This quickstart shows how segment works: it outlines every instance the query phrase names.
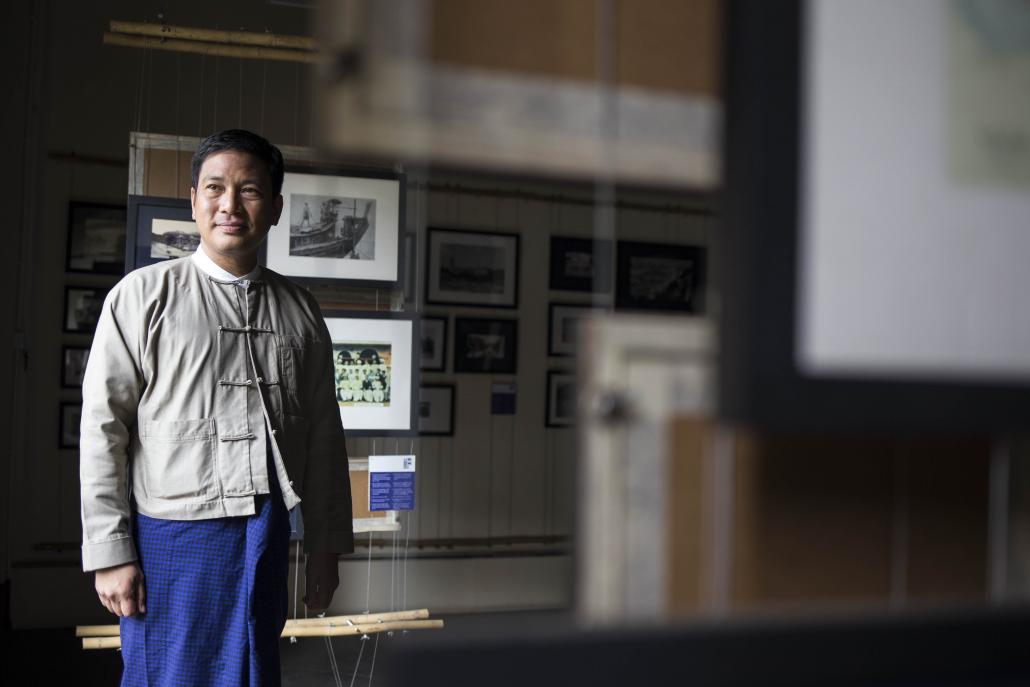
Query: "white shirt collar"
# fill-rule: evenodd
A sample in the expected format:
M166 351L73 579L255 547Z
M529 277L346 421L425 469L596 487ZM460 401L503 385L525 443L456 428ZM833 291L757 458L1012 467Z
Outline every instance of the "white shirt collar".
M191 257L197 267L210 276L218 280L230 282L255 281L260 278L261 268L260 264L256 265L254 269L248 273L242 276L238 276L234 275L217 265L208 255L205 251L202 242Z

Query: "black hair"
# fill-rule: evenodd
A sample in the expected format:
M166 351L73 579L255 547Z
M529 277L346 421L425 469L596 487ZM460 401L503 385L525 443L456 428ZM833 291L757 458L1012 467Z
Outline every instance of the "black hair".
M249 131L240 129L230 129L211 134L200 143L191 160L191 184L194 189L198 187L200 170L204 162L209 156L225 151L237 151L249 153L265 163L268 168L275 195L281 193L284 175L284 161L281 151L267 140L259 135Z

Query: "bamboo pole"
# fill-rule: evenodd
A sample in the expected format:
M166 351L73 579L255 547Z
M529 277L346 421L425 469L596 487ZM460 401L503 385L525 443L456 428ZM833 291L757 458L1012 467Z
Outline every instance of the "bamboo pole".
M291 631L285 628L281 637L317 637L340 636L359 636L390 631L411 630L440 629L444 628L444 620L435 619L375 623L363 625L324 627L296 627ZM102 637L86 637L82 638L83 649L121 649L121 640L119 636L104 636Z
M303 36L237 31L228 31L112 20L109 27L111 32L155 37L165 39L181 39L206 42L312 51L317 51L319 44L312 38Z
M105 32L103 36L103 44L137 48L144 48L229 57L311 63L318 63L321 59L316 52L265 47L242 46L175 39L163 39Z
M310 627L323 627L367 625L383 622L418 620L429 618L429 609L416 609L405 611L387 612L371 614L359 614L298 619L290 619L285 622L284 637L291 628ZM107 637L119 635L119 624L110 625L89 625L76 627L76 637Z

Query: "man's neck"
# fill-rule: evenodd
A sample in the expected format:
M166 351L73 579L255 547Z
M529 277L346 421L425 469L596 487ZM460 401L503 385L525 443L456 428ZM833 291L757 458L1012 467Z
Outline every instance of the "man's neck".
M207 258L216 265L236 277L241 277L250 273L257 267L257 256L250 256L237 258L234 256L227 256L205 247L202 242L197 250L202 251Z

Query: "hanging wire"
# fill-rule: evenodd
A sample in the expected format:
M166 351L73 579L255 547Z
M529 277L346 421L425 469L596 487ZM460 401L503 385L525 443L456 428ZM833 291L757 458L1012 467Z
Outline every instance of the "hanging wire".
M219 70L219 60L217 56L213 56L214 67L213 80L213 118L211 130L216 132L218 129L217 122L219 95L220 97Z
M175 176L175 186L174 197L178 198L181 190L180 181L180 166L181 138L179 130L180 90L180 85L181 63L180 61L181 53L176 52L176 92L174 122L174 129L176 137Z
M238 60L239 77L238 80L238 128L243 128L242 123L243 99L243 59L241 56Z
M205 75L206 55L202 53L200 56L201 63L200 68L200 75L198 124L197 137L203 137L203 110L205 99L205 88L204 79Z
M265 104L266 94L267 68L268 64L267 60L262 60L262 80L260 96L260 107L259 128L259 132L264 136L265 118Z
M293 81L295 86L294 121L293 142L299 146L299 119L300 97L300 86L301 68L299 62L295 67L296 74Z
M411 512L405 513L405 535L402 584L402 610L407 610L407 566L410 536L410 528ZM418 509L421 503L418 491L418 487L421 483L418 468L418 464L416 461L416 499L415 508ZM409 453L415 455L414 446L414 439L410 439Z
M370 687L372 683L379 639L381 633L377 633L375 637L373 652L370 668L369 679L368 683Z
M359 653L356 660L350 683L350 687L354 686L362 658L365 646L370 637L364 633L360 639L360 644Z
M327 651L329 657L330 669L336 687L342 687L342 681L335 653L330 636L324 637L324 641Z

